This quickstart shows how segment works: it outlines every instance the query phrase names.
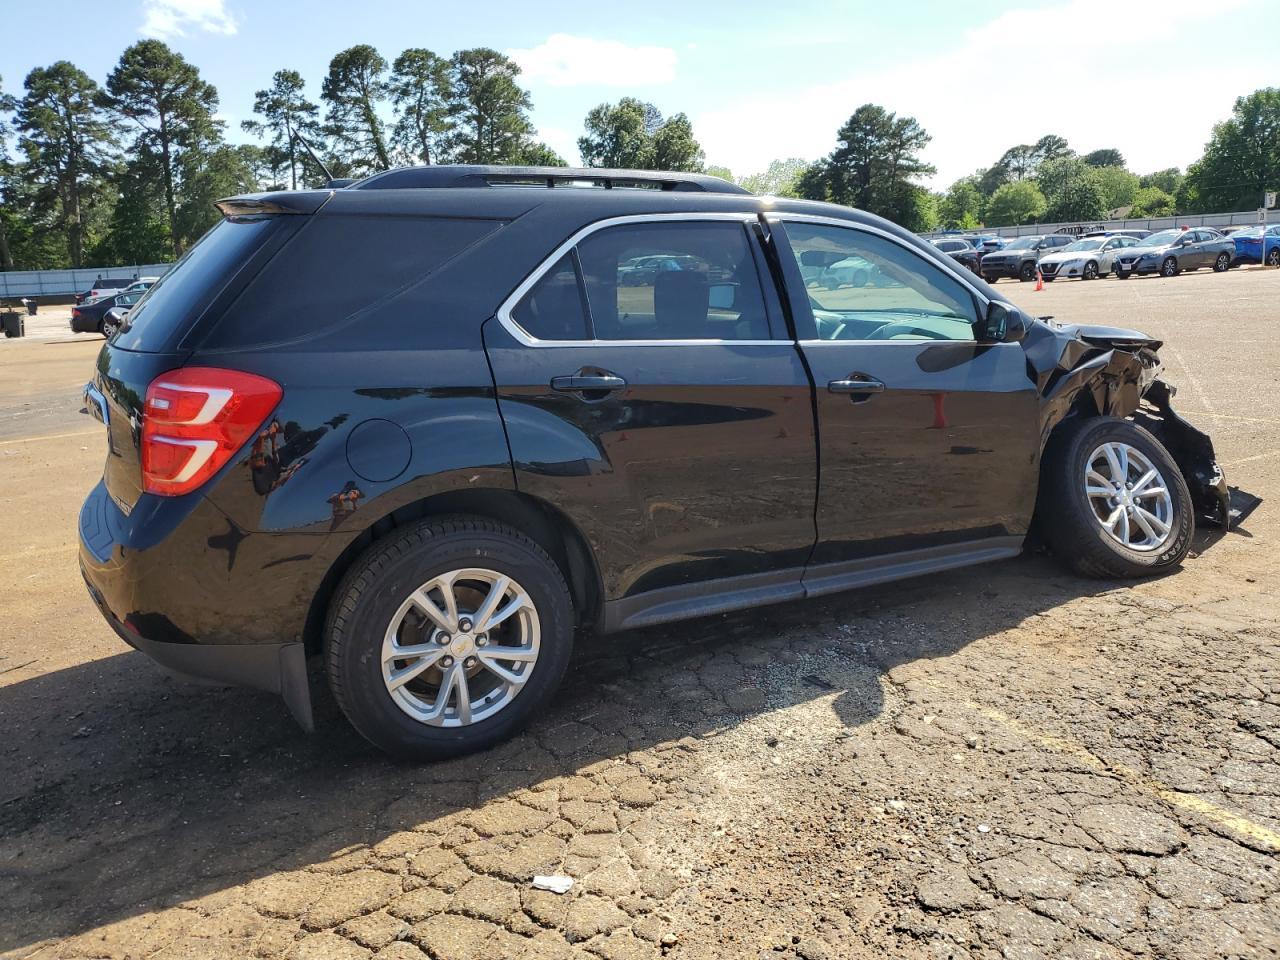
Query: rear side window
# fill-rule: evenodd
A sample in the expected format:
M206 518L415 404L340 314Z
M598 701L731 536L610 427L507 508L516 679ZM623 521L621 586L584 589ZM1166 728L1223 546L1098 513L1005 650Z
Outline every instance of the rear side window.
M771 338L760 282L743 224L688 221L629 225L606 228L590 235L579 244L578 251L595 337L601 340L765 340Z
M113 347L140 352L162 352L198 317L244 262L264 244L285 218L262 218L258 219L224 220L209 231L162 277L147 290L145 295L130 312L125 326L113 342Z
M233 348L294 341L359 318L421 281L477 241L502 226L499 221L424 217L381 217L320 215L308 221L247 285L203 344L207 349ZM406 328L429 318L405 316Z
M546 273L512 311L512 317L517 324L532 336L541 340L589 340L587 317L572 254L566 254L551 270Z

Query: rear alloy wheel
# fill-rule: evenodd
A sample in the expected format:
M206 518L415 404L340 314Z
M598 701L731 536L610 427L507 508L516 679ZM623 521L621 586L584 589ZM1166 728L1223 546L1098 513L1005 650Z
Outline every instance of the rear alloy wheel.
M1225 272L1230 268L1231 262L1231 257L1226 252L1222 252L1216 257L1213 270L1220 273Z
M1173 277L1178 275L1180 271L1177 261L1175 257L1169 256L1163 262L1161 268L1161 274L1165 277Z
M1094 261L1088 261L1083 270L1082 279L1087 280L1094 280L1098 279L1099 273L1099 269L1098 264Z
M1110 416L1065 421L1053 434L1043 459L1041 489L1037 510L1053 553L1082 575L1100 577L1137 577L1179 565L1190 549L1194 524L1191 500L1185 480L1168 452L1152 434L1131 422Z
M435 759L486 748L515 734L552 695L566 670L572 645L572 604L560 569L536 543L515 530L477 517L422 522L387 541L379 541L355 564L335 594L329 617L327 660L330 683L343 712L362 735L387 752L419 759Z
M1269 252L1266 257L1266 265L1274 267L1280 266L1280 247L1277 247Z
M1036 265L1029 261L1023 263L1020 268L1019 275L1019 280L1023 282L1028 282L1034 280L1036 276Z

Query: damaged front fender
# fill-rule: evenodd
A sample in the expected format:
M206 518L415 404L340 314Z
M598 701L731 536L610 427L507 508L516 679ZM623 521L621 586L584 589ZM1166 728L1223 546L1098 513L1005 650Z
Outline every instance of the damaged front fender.
M1057 425L1070 415L1106 415L1131 419L1155 435L1170 453L1187 482L1199 518L1227 526L1231 521L1230 494L1210 438L1173 411L1171 404L1173 389L1158 378L1161 366L1158 355L1162 342L1130 330L1098 326L1049 324L1045 319L1030 324L1024 343L1029 373L1041 395L1041 449Z

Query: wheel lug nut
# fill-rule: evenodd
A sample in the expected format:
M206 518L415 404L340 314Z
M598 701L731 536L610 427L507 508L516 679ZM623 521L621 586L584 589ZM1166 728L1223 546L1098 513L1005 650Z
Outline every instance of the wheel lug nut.
M475 641L476 645L482 647L487 645L488 639L486 635L481 634L477 636Z
M453 658L449 656L446 656L441 659L441 665L446 668L452 666L454 662Z
M469 669L475 667L477 662L476 658L472 657L468 657L464 662L464 666Z
M459 622L459 629L463 632L469 632L472 627L472 621L465 618Z
M441 645L448 645L451 641L451 636L447 633L440 633L437 637L437 642Z

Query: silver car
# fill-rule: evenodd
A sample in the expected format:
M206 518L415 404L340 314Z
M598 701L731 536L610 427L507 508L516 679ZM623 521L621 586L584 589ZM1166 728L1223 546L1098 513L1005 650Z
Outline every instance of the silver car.
M1141 242L1130 236L1103 236L1080 239L1054 252L1043 255L1039 262L1041 273L1045 281L1052 281L1060 277L1074 277L1086 280L1093 280L1111 273L1118 254L1127 248L1136 246Z

